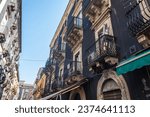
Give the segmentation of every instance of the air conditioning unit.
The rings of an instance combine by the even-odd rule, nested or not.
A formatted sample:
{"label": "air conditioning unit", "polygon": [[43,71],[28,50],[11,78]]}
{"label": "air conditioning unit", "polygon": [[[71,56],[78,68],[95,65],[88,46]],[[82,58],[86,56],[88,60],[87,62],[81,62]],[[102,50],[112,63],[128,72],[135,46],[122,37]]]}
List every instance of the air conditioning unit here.
{"label": "air conditioning unit", "polygon": [[108,28],[107,24],[104,24],[102,28],[100,29],[98,33],[98,37],[102,37],[104,35],[109,35],[109,26]]}

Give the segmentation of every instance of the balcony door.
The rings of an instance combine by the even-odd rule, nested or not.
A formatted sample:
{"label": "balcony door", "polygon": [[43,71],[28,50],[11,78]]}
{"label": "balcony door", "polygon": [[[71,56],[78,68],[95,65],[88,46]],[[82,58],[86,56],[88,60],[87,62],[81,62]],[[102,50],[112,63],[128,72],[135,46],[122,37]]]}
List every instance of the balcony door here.
{"label": "balcony door", "polygon": [[109,33],[109,29],[107,24],[103,25],[103,27],[99,30],[98,35],[98,45],[95,45],[99,48],[98,49],[97,53],[98,51],[98,55],[100,55],[104,52],[107,51],[108,42],[105,41],[104,35],[108,35]]}

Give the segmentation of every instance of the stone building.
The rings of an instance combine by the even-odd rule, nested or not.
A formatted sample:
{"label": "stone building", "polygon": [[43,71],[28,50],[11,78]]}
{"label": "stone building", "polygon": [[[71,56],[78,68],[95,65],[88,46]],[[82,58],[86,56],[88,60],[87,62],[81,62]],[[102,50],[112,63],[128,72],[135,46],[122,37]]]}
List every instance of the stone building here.
{"label": "stone building", "polygon": [[46,81],[46,76],[45,69],[42,67],[41,67],[38,72],[37,75],[37,77],[34,83],[34,88],[32,92],[33,98],[34,99],[36,100],[41,98],[43,95]]}
{"label": "stone building", "polygon": [[15,99],[20,100],[32,100],[33,98],[32,94],[33,88],[34,88],[32,84],[28,84],[24,82],[26,81],[19,81],[19,86],[18,93],[16,97],[18,97]]}
{"label": "stone building", "polygon": [[54,36],[50,44],[50,54],[45,66],[47,74],[46,78],[45,89],[42,99],[54,99],[77,100],[81,99],[84,100],[94,100],[98,99],[110,100],[146,99],[150,99],[150,30],[150,0],[70,0],[63,16],[61,20]]}
{"label": "stone building", "polygon": [[0,98],[5,100],[6,99],[13,99],[16,94],[17,94],[17,90],[19,85],[18,80],[19,82],[19,76],[18,67],[19,55],[21,51],[21,7],[22,1],[20,0],[0,0],[0,86],[1,90],[0,93],[1,97]]}

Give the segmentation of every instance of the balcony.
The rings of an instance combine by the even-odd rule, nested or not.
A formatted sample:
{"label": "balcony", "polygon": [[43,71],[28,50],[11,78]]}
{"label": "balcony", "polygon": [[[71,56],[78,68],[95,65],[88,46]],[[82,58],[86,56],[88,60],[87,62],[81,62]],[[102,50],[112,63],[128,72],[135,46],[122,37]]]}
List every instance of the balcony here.
{"label": "balcony", "polygon": [[62,62],[60,61],[64,60],[65,55],[65,51],[66,45],[64,43],[60,45],[59,46],[56,50],[55,48],[53,52],[53,56],[58,62]]}
{"label": "balcony", "polygon": [[82,62],[80,61],[73,61],[69,64],[68,65],[67,67],[68,71],[68,76],[66,80],[65,78],[65,86],[68,85],[70,85],[74,83],[83,79],[82,72]]}
{"label": "balcony", "polygon": [[87,59],[88,61],[88,65],[90,69],[88,70],[94,70],[92,69],[96,70],[97,68],[103,70],[111,67],[117,64],[118,60],[117,58],[116,45],[114,39],[114,37],[109,35],[106,35],[106,34],[102,36],[88,49],[89,55]]}
{"label": "balcony", "polygon": [[130,31],[133,36],[137,37],[138,42],[145,48],[148,48],[150,45],[150,32],[149,34],[150,28],[150,4],[149,0],[143,0],[135,1],[127,0],[129,1],[124,0],[123,3],[125,9],[126,15],[128,19],[127,25]]}
{"label": "balcony", "polygon": [[46,63],[45,67],[48,68],[49,71],[53,72],[55,69],[56,61],[54,59],[50,58],[49,58]]}
{"label": "balcony", "polygon": [[7,26],[1,25],[0,26],[0,43],[4,43],[6,40],[6,35],[8,34],[8,30]]}
{"label": "balcony", "polygon": [[68,67],[69,67],[69,76],[76,75],[80,75],[82,72],[82,68],[81,61],[72,61]]}
{"label": "balcony", "polygon": [[[148,4],[148,0],[138,0],[140,1],[136,2],[136,4],[130,5],[130,8],[127,7],[126,9],[126,13],[128,20],[128,24],[127,22],[128,27],[133,35],[136,36],[138,36],[146,32],[149,32],[150,28],[150,4]],[[127,3],[126,5],[128,5]]]}
{"label": "balcony", "polygon": [[58,78],[54,80],[52,84],[52,88],[51,92],[55,92],[61,90],[63,87],[63,83],[59,77],[56,77]]}
{"label": "balcony", "polygon": [[85,9],[84,7],[84,15],[89,18],[89,21],[90,19],[91,23],[95,23],[98,18],[101,14],[102,11],[105,11],[103,10],[109,6],[109,0],[85,0],[84,5]]}
{"label": "balcony", "polygon": [[74,17],[68,26],[67,30],[67,34],[65,40],[70,46],[70,47],[74,47],[77,43],[81,42],[82,32],[82,19],[80,18]]}

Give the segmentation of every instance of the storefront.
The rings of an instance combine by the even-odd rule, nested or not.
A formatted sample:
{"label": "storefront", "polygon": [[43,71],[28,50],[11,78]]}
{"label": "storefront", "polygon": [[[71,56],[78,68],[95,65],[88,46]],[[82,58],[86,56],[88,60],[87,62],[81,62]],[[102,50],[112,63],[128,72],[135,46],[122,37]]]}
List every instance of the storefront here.
{"label": "storefront", "polygon": [[147,50],[142,52],[141,52],[133,56],[122,62],[116,67],[117,69],[116,70],[118,75],[121,75],[127,73],[131,71],[133,71],[137,69],[141,68],[145,66],[149,66],[150,64],[150,49]]}
{"label": "storefront", "polygon": [[137,100],[146,99],[150,99],[150,49],[146,49],[146,50],[141,51],[138,53],[132,56],[126,60],[122,62],[116,67],[116,71],[119,76],[122,75],[124,76],[126,81],[128,82],[128,86],[130,93],[131,99],[139,99]]}

